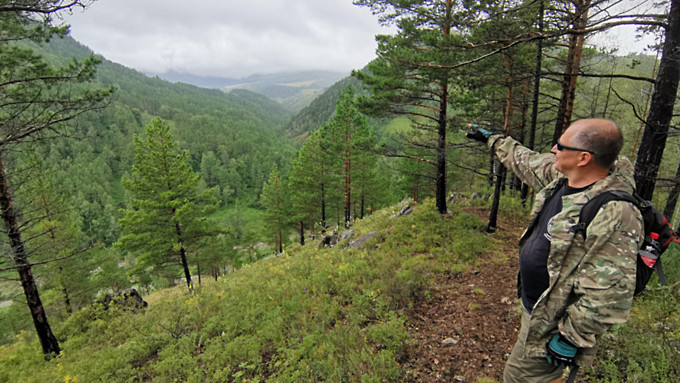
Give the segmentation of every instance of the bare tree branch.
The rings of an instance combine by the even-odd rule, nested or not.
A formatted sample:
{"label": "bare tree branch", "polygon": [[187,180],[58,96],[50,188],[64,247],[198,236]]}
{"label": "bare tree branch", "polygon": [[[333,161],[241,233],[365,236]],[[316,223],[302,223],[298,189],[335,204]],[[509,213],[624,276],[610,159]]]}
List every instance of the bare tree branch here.
{"label": "bare tree branch", "polygon": [[17,268],[30,266],[31,267],[38,265],[46,264],[63,260],[68,259],[74,256],[85,252],[102,245],[102,243],[98,243],[93,245],[86,248],[80,249],[74,251],[70,254],[62,257],[59,257],[48,260],[38,262],[26,263],[28,264],[15,265],[3,268],[0,268],[0,272],[2,272],[17,269]]}

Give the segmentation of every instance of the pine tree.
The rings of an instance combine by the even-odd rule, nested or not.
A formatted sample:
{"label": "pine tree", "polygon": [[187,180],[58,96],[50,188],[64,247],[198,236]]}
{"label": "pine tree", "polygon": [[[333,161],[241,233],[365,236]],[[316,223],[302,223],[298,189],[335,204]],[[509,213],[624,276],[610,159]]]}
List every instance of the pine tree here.
{"label": "pine tree", "polygon": [[467,10],[457,1],[450,0],[433,2],[421,0],[398,1],[390,0],[354,0],[355,4],[370,7],[384,22],[396,25],[398,30],[394,36],[378,35],[378,58],[369,64],[366,71],[352,73],[367,85],[371,91],[370,97],[360,98],[360,104],[366,113],[381,115],[409,115],[414,130],[428,133],[425,140],[415,141],[409,136],[400,137],[406,150],[387,150],[385,154],[396,157],[413,158],[413,153],[408,151],[427,147],[429,151],[427,158],[421,158],[422,162],[435,167],[434,186],[437,210],[442,214],[446,213],[447,173],[447,126],[449,118],[449,100],[454,84],[466,83],[453,68],[462,61],[460,56],[461,34],[467,27]]}
{"label": "pine tree", "polygon": [[378,181],[377,155],[375,150],[376,138],[375,134],[372,128],[369,124],[362,124],[355,135],[356,154],[353,163],[353,195],[355,196],[353,205],[358,207],[358,213],[356,207],[354,214],[355,218],[363,219],[369,206],[375,199],[380,192],[386,193],[386,190],[379,190],[380,183]]}
{"label": "pine tree", "polygon": [[200,176],[191,169],[188,152],[179,152],[177,145],[173,140],[168,124],[158,118],[145,128],[146,136],[145,140],[134,135],[135,157],[132,176],[123,178],[123,185],[129,194],[128,207],[123,211],[124,216],[120,221],[124,234],[119,240],[118,244],[128,251],[134,251],[137,256],[137,265],[133,268],[133,272],[160,271],[169,266],[181,264],[188,288],[192,288],[190,271],[187,257],[188,249],[200,238],[214,234],[218,231],[207,222],[206,217],[217,209],[218,202],[215,189],[209,189],[199,193],[197,187]]}
{"label": "pine tree", "polygon": [[314,134],[308,138],[298,153],[298,157],[293,160],[288,181],[288,189],[291,193],[291,220],[299,224],[300,244],[305,245],[305,222],[309,223],[310,232],[313,233],[314,229],[314,223],[320,216],[321,190],[321,180],[317,176],[316,169],[320,167],[318,162],[314,161],[312,154],[314,145],[318,148],[319,134]]}
{"label": "pine tree", "polygon": [[[336,105],[336,113],[322,129],[322,135],[326,151],[335,167],[335,171],[341,180],[343,200],[343,212],[344,226],[348,227],[352,219],[353,191],[357,188],[353,187],[356,182],[354,177],[359,175],[359,169],[368,166],[368,158],[364,153],[373,148],[375,138],[365,116],[359,111],[355,103],[353,87],[348,86],[341,93]],[[360,193],[366,191],[359,188]],[[366,181],[364,173],[363,181]],[[365,194],[360,194],[361,198]]]}
{"label": "pine tree", "polygon": [[287,204],[284,200],[285,191],[277,165],[275,164],[272,169],[269,177],[263,186],[262,197],[261,195],[262,203],[266,210],[265,219],[265,226],[270,234],[275,240],[275,248],[278,254],[283,252],[283,231],[289,216],[286,208]]}
{"label": "pine tree", "polygon": [[25,221],[33,223],[26,226],[26,245],[34,260],[43,264],[37,267],[37,272],[41,277],[43,289],[57,290],[60,297],[60,304],[69,316],[77,308],[89,302],[94,293],[94,287],[89,279],[89,272],[95,268],[89,260],[85,238],[81,229],[82,219],[73,208],[69,196],[58,193],[54,183],[54,170],[40,157],[35,147],[21,155],[19,172],[28,175],[22,186],[23,193],[17,202],[24,206],[31,206],[31,209],[23,209]]}
{"label": "pine tree", "polygon": [[59,344],[50,327],[32,270],[32,266],[23,236],[22,212],[13,204],[15,199],[12,178],[10,153],[24,142],[63,133],[66,123],[88,111],[101,107],[112,90],[99,90],[86,84],[94,77],[96,65],[99,61],[92,56],[82,62],[75,61],[64,67],[55,67],[34,51],[29,43],[42,43],[53,37],[63,36],[69,31],[67,26],[52,26],[52,20],[59,11],[76,7],[85,7],[92,2],[76,0],[71,1],[17,0],[0,3],[0,91],[1,98],[0,107],[0,209],[11,251],[11,258],[19,275],[29,309],[44,353],[47,358],[60,352]]}

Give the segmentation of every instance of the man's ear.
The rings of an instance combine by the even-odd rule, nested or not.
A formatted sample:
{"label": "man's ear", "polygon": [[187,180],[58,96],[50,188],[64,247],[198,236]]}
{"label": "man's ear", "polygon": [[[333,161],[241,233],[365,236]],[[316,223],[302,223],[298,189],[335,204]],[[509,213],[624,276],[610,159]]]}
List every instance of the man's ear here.
{"label": "man's ear", "polygon": [[580,156],[579,161],[576,166],[585,166],[591,163],[594,163],[594,157],[591,153],[585,152],[580,152]]}

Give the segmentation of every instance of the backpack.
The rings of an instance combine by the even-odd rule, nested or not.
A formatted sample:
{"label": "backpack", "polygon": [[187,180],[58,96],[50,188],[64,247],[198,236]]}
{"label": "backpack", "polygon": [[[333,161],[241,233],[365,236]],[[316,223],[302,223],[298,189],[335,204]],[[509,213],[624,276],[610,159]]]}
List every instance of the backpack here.
{"label": "backpack", "polygon": [[603,205],[611,201],[627,201],[633,203],[641,213],[644,225],[644,233],[645,237],[638,251],[637,258],[636,285],[634,295],[638,295],[644,290],[656,268],[659,278],[661,285],[667,284],[667,279],[661,266],[660,256],[667,249],[671,242],[678,242],[678,238],[661,212],[653,206],[652,202],[644,199],[635,192],[632,194],[619,190],[604,192],[594,197],[583,206],[580,213],[578,223],[573,227],[576,233],[581,233],[584,239],[586,238],[586,230],[588,226]]}

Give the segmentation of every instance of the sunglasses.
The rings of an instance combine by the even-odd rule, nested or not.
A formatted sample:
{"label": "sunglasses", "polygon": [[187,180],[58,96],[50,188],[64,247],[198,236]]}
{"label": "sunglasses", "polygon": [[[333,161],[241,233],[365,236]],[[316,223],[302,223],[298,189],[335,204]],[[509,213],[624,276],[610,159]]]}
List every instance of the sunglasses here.
{"label": "sunglasses", "polygon": [[595,155],[595,152],[594,152],[590,150],[579,148],[568,146],[562,144],[558,141],[556,144],[556,147],[558,151],[568,150],[571,151],[577,151],[591,153],[589,154]]}

